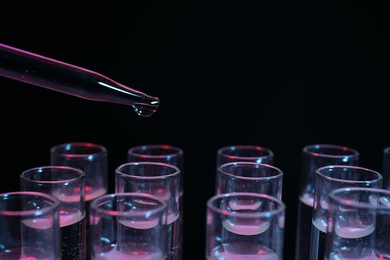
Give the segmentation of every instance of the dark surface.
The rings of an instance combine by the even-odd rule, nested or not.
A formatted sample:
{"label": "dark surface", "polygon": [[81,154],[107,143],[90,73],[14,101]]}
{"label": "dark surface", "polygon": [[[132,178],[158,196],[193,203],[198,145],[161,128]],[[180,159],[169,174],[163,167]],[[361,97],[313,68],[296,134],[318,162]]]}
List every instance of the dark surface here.
{"label": "dark surface", "polygon": [[383,147],[390,145],[389,112],[389,52],[389,18],[384,7],[375,2],[329,1],[304,2],[252,1],[134,1],[74,1],[28,2],[12,1],[0,17],[0,42],[93,70],[161,99],[161,105],[156,114],[149,118],[138,117],[132,109],[125,106],[85,100],[4,78],[0,78],[4,108],[2,112],[3,151],[1,192],[17,190],[19,173],[28,168],[49,164],[49,147],[59,143],[73,141],[88,141],[105,145],[109,151],[110,190],[113,186],[114,169],[126,160],[127,149],[132,146],[153,143],[165,143],[179,146],[185,151],[184,259],[204,259],[204,247],[206,202],[213,194],[216,150],[223,145],[238,144],[258,144],[272,149],[275,154],[275,164],[285,172],[283,198],[287,206],[285,242],[285,259],[292,259],[295,239],[295,227],[302,146],[313,143],[331,143],[349,146],[361,151],[361,165],[380,171]]}

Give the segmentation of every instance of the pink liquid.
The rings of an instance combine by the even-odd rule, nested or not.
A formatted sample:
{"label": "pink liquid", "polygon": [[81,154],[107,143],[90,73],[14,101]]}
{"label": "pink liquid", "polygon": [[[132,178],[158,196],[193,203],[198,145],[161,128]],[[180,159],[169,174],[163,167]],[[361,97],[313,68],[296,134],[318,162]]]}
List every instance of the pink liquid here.
{"label": "pink liquid", "polygon": [[22,223],[31,228],[36,229],[47,229],[52,228],[53,224],[53,222],[51,218],[40,218],[38,219],[30,219],[22,220]]}
{"label": "pink liquid", "polygon": [[348,239],[358,239],[369,235],[375,230],[375,226],[374,225],[370,225],[366,226],[360,225],[362,226],[350,227],[338,228],[335,230],[337,235],[340,237]]}
{"label": "pink liquid", "polygon": [[351,258],[345,257],[341,255],[335,254],[332,253],[329,258],[325,258],[325,259],[332,260],[382,260],[387,258],[380,258],[378,257],[373,253],[367,256],[366,256],[359,258],[355,258],[357,257]]}
{"label": "pink liquid", "polygon": [[148,219],[150,220],[139,221],[121,220],[120,219],[119,223],[127,227],[129,227],[135,229],[150,229],[154,227],[158,224],[158,219]]}
{"label": "pink liquid", "polygon": [[89,187],[86,187],[85,200],[87,202],[91,201],[96,198],[106,194],[107,190],[107,189],[102,187],[100,188],[95,188],[93,189]]}
{"label": "pink liquid", "polygon": [[341,245],[337,247],[331,249],[334,251],[331,253],[329,258],[330,260],[343,259],[347,260],[350,259],[365,259],[369,260],[380,259],[388,259],[390,258],[376,256],[376,255],[371,247],[372,245],[372,239],[374,239],[371,235],[375,229],[374,225],[363,225],[357,221],[355,227],[343,227],[335,229],[336,236],[334,237],[335,243]]}
{"label": "pink liquid", "polygon": [[222,222],[225,229],[233,233],[241,235],[257,235],[262,233],[268,230],[270,226],[270,222],[265,222],[257,223],[259,222],[253,223],[242,223],[242,224],[235,222],[230,222],[230,218]]}
{"label": "pink liquid", "polygon": [[277,260],[281,259],[277,254],[270,249],[255,243],[250,243],[238,242],[236,243],[232,243],[219,246],[213,249],[210,256],[207,257],[207,260],[222,260],[220,259],[227,260]]}
{"label": "pink liquid", "polygon": [[[15,248],[10,250],[6,253],[0,253],[0,259],[9,260],[60,260],[53,257],[46,256],[40,252],[36,249],[30,248]],[[28,251],[31,253],[24,253],[24,251]]]}
{"label": "pink liquid", "polygon": [[77,213],[65,214],[60,214],[60,226],[63,227],[71,225],[78,222],[82,220],[83,216],[84,215],[80,212],[75,212]]}
{"label": "pink liquid", "polygon": [[126,260],[161,260],[165,259],[162,254],[161,252],[157,252],[133,251],[128,253],[124,253],[120,252],[115,248],[105,253],[102,253],[95,257],[91,259],[94,260]]}

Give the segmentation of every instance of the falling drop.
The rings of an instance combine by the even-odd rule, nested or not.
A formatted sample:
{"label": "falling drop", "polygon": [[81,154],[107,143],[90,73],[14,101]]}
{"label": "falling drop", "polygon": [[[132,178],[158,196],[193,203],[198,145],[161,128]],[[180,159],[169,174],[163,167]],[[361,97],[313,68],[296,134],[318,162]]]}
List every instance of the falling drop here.
{"label": "falling drop", "polygon": [[133,104],[133,106],[132,106],[135,112],[140,116],[145,117],[149,117],[153,115],[156,111],[158,107],[158,104],[153,106],[154,105],[150,105],[135,103],[137,104]]}

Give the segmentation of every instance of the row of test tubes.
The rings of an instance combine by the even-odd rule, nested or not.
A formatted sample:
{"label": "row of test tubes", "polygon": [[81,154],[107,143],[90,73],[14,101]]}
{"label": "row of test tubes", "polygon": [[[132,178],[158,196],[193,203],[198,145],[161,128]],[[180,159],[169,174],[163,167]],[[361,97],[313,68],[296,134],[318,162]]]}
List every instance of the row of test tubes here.
{"label": "row of test tubes", "polygon": [[[26,259],[31,256],[37,259],[155,259],[183,260],[184,151],[180,148],[170,145],[143,145],[129,148],[126,162],[115,169],[115,193],[108,193],[107,148],[98,144],[77,142],[54,145],[50,151],[50,165],[29,169],[20,174],[21,191],[1,195],[0,202],[0,234],[0,242],[5,250],[0,249],[0,259]],[[384,242],[390,235],[385,236],[390,224],[390,146],[383,150],[383,165],[381,173],[359,166],[359,152],[352,148],[331,144],[306,145],[302,150],[301,188],[298,204],[298,217],[296,237],[295,259],[338,259],[342,257],[356,257],[356,248],[360,248],[360,255],[369,257],[374,251],[384,258],[390,255],[389,243]],[[283,171],[274,164],[274,152],[270,149],[255,145],[222,146],[216,154],[215,194],[207,201],[205,251],[205,256],[207,260],[256,259],[283,259],[284,230],[286,206],[283,201]],[[379,222],[385,229],[376,228],[383,236],[368,238],[364,247],[351,243],[350,239],[361,240],[356,231],[364,229],[354,226],[354,231],[346,232],[347,242],[343,241],[337,229],[327,228],[329,215],[345,216],[338,209],[329,207],[331,201],[336,204],[337,196],[358,197],[355,193],[340,190],[338,194],[330,194],[334,189],[360,187],[377,189],[371,191],[371,204],[376,196],[382,214]],[[23,214],[4,214],[13,210],[18,211],[17,205],[23,206]],[[365,237],[375,230],[373,224],[366,229]],[[346,223],[337,222],[338,218],[333,217],[333,228]],[[16,239],[6,239],[11,232]],[[341,203],[339,209],[348,207]]]}

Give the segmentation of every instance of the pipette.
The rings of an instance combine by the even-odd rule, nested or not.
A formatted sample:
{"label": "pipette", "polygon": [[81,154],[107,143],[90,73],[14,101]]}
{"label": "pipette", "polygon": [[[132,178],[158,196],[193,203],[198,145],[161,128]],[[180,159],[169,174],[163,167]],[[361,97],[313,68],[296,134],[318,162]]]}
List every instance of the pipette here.
{"label": "pipette", "polygon": [[144,117],[148,117],[155,113],[160,103],[159,98],[149,95],[119,83],[99,73],[80,67],[33,53],[0,43],[0,75],[8,78],[38,86],[89,100],[120,104],[131,106],[137,114]]}

